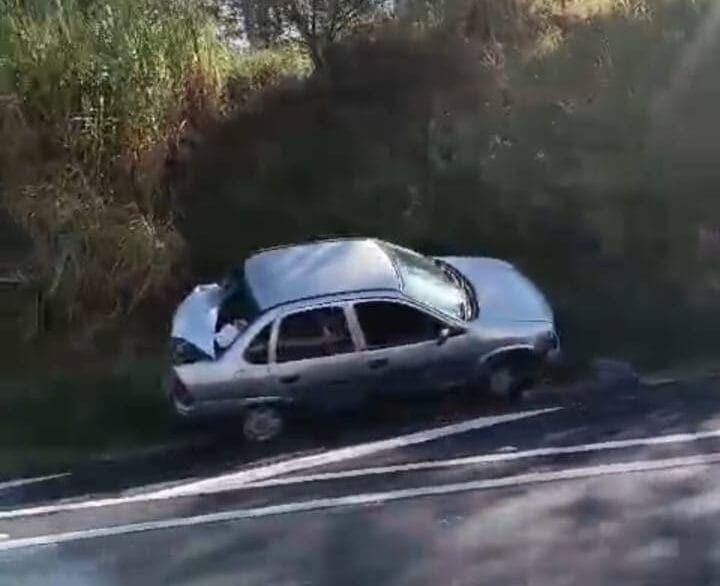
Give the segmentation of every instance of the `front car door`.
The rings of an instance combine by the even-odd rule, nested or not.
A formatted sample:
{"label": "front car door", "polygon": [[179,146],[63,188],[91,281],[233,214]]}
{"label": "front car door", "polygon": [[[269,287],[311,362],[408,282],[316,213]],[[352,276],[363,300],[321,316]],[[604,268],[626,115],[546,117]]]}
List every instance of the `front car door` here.
{"label": "front car door", "polygon": [[195,396],[198,401],[226,401],[239,400],[251,397],[272,395],[273,391],[269,368],[269,343],[273,325],[273,320],[264,320],[249,327],[218,360],[201,362],[190,366],[195,368],[190,381]]}
{"label": "front car door", "polygon": [[338,410],[352,407],[364,401],[363,385],[360,379],[361,370],[355,341],[348,326],[345,305],[332,305],[294,311],[281,317],[274,337],[275,343],[271,348],[271,375],[281,393],[298,404],[321,410]]}
{"label": "front car door", "polygon": [[[467,383],[472,371],[475,359],[469,334],[464,328],[458,327],[407,303],[389,300],[369,300],[354,303],[354,316],[361,332],[362,360],[367,373],[371,378],[373,390],[379,397],[405,396],[422,393],[432,393]],[[441,338],[442,329],[450,328],[451,335],[446,339]]]}

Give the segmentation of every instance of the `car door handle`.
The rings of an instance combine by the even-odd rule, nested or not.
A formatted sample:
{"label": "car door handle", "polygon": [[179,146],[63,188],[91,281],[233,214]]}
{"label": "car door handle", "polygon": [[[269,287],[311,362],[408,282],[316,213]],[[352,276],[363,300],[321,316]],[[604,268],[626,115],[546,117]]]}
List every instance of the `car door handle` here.
{"label": "car door handle", "polygon": [[290,375],[284,376],[280,378],[280,382],[284,384],[291,384],[295,383],[299,381],[300,377],[300,376],[296,374],[294,375]]}
{"label": "car door handle", "polygon": [[379,358],[377,359],[369,360],[368,365],[370,369],[378,369],[386,367],[389,363],[389,360],[386,358]]}

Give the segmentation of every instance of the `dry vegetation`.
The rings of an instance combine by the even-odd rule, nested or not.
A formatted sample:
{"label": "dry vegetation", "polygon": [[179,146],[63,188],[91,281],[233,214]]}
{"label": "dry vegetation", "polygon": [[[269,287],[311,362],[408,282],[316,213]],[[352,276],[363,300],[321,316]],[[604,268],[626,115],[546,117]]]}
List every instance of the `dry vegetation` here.
{"label": "dry vegetation", "polygon": [[174,10],[166,11],[165,3],[152,0],[129,0],[121,2],[83,3],[71,0],[55,3],[3,0],[0,25],[3,71],[8,82],[2,100],[2,139],[0,143],[0,173],[7,206],[32,237],[36,247],[36,276],[41,279],[46,298],[62,321],[88,324],[127,313],[140,300],[167,287],[180,246],[165,188],[166,163],[186,128],[221,107],[231,63],[229,51],[216,39],[212,23],[189,2],[173,2]]}
{"label": "dry vegetation", "polygon": [[[0,296],[0,469],[30,475],[99,451],[170,439],[173,425],[158,387],[167,321],[181,288],[200,278],[214,277],[256,246],[332,234],[375,234],[432,252],[499,255],[517,262],[551,294],[568,351],[585,355],[616,354],[655,366],[717,354],[720,319],[720,225],[717,105],[720,101],[720,4],[707,0],[404,0],[411,9],[403,18],[361,23],[321,55],[322,70],[311,71],[307,38],[237,52],[205,10],[208,0],[0,0],[0,188],[4,205],[31,236],[35,252],[30,272],[44,318],[31,345],[18,342],[15,302]],[[273,0],[287,5],[328,6],[328,1]]]}
{"label": "dry vegetation", "polygon": [[675,349],[658,344],[676,324],[657,314],[665,304],[712,299],[712,267],[697,258],[696,241],[701,219],[711,226],[716,214],[707,184],[682,178],[682,187],[703,204],[686,206],[665,186],[673,184],[661,123],[681,115],[677,106],[657,107],[711,5],[699,0],[524,0],[439,2],[395,21],[368,28],[327,51],[324,70],[310,73],[308,56],[287,43],[240,54],[223,41],[213,20],[195,0],[0,1],[0,179],[6,206],[31,235],[36,247],[35,276],[55,320],[45,327],[94,329],[99,325],[118,324],[142,302],[155,299],[166,313],[178,288],[194,276],[215,274],[257,245],[335,233],[373,233],[428,249],[473,251],[508,256],[521,264],[551,291],[574,336],[611,351],[623,351],[608,323],[634,320],[623,334],[629,347],[648,346],[648,354],[668,357]]}

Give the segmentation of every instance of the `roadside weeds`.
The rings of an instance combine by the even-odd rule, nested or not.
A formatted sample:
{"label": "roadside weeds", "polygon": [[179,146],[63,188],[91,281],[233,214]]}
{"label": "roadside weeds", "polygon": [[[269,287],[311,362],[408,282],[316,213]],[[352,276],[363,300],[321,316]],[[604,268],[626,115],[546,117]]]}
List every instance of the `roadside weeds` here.
{"label": "roadside weeds", "polygon": [[122,373],[76,380],[62,378],[46,381],[16,381],[0,383],[0,477],[11,475],[32,475],[39,472],[54,471],[87,458],[102,459],[149,449],[157,450],[164,445],[173,445],[193,439],[181,432],[162,394],[161,387],[161,371],[153,364],[136,364],[133,369]]}

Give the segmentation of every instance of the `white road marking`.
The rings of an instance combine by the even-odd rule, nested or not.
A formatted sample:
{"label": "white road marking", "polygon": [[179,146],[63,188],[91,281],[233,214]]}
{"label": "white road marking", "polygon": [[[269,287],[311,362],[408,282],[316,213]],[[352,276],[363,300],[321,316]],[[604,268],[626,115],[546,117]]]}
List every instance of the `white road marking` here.
{"label": "white road marking", "polygon": [[378,453],[389,450],[427,442],[444,437],[469,431],[476,430],[555,411],[561,408],[556,407],[503,415],[477,418],[454,424],[387,439],[336,449],[321,453],[234,472],[154,492],[86,501],[64,503],[4,511],[0,511],[0,520],[119,505],[190,496],[210,494],[240,489],[251,483],[281,475]]}
{"label": "white road marking", "polygon": [[307,475],[294,475],[249,483],[244,488],[260,488],[357,477],[437,469],[482,464],[505,462],[533,458],[621,449],[693,442],[699,440],[720,437],[720,430],[710,430],[705,432],[685,433],[651,437],[609,441],[568,446],[549,447],[523,451],[509,452],[505,450],[498,453],[470,456],[444,460],[433,460],[384,466],[362,468]]}
{"label": "white road marking", "polygon": [[70,476],[69,472],[37,477],[17,479],[3,482],[0,482],[0,491],[29,484],[37,483],[60,478]]}
{"label": "white road marking", "polygon": [[531,472],[507,477],[372,493],[368,493],[295,502],[249,509],[243,509],[186,517],[91,529],[16,539],[0,542],[0,551],[31,547],[52,545],[75,541],[168,529],[172,529],[223,522],[260,518],[295,513],[308,512],[333,508],[377,504],[422,497],[443,495],[480,490],[508,488],[547,482],[576,480],[611,475],[657,471],[682,467],[705,466],[720,463],[720,452],[702,455],[591,466],[548,472]]}
{"label": "white road marking", "polygon": [[332,450],[322,453],[279,462],[264,466],[232,473],[154,492],[148,495],[159,498],[170,498],[179,496],[216,493],[235,489],[250,483],[281,475],[367,456],[390,450],[424,443],[444,437],[489,427],[555,411],[561,408],[556,407],[517,413],[478,418],[458,423],[383,440]]}

